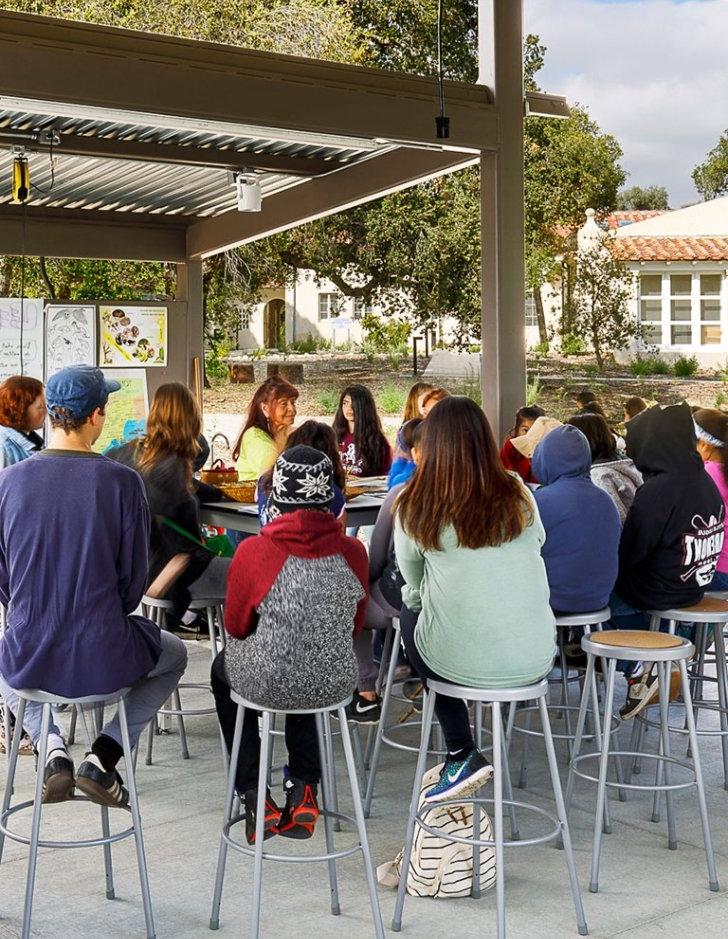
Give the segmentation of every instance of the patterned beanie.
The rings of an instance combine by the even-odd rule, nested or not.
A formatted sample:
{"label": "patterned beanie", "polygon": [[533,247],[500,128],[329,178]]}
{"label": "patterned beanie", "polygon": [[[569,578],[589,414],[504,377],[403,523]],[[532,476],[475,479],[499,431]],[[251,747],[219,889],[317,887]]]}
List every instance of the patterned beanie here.
{"label": "patterned beanie", "polygon": [[267,514],[270,521],[282,514],[304,509],[330,509],[334,496],[333,486],[334,482],[333,467],[329,457],[317,449],[303,445],[297,445],[285,451],[276,461],[272,475],[271,490],[267,504]]}

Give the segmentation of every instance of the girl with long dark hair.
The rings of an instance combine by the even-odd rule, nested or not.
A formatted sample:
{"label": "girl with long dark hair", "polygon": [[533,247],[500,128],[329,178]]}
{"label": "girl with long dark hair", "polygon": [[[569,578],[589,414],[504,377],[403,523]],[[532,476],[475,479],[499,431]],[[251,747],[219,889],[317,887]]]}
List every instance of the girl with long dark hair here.
{"label": "girl with long dark hair", "polygon": [[300,392],[285,379],[275,376],[267,379],[257,389],[250,403],[246,420],[233,447],[232,456],[237,463],[240,481],[255,481],[266,471],[272,468],[277,458],[287,445],[288,437],[296,416],[296,401]]}
{"label": "girl with long dark hair", "polygon": [[[456,396],[441,400],[422,425],[418,470],[402,491],[395,505],[395,552],[403,581],[401,627],[408,658],[423,679],[434,678],[473,687],[507,687],[533,683],[551,671],[555,647],[555,629],[545,568],[540,552],[546,537],[531,495],[520,479],[504,470],[490,426],[483,412],[470,398]],[[437,698],[436,710],[449,750],[439,782],[425,794],[430,802],[472,794],[490,778],[493,769],[474,745],[466,705],[461,699]]]}
{"label": "girl with long dark hair", "polygon": [[391,464],[391,447],[384,434],[373,397],[369,389],[362,385],[354,384],[346,387],[341,394],[339,406],[333,421],[333,428],[337,438],[342,463],[347,473],[354,476],[376,476],[388,474]]}

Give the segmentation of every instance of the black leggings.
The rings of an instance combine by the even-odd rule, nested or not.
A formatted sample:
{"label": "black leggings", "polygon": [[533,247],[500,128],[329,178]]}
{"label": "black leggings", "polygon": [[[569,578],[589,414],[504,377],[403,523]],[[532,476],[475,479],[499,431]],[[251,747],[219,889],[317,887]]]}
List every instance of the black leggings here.
{"label": "black leggings", "polygon": [[[313,785],[317,785],[320,779],[320,767],[318,739],[314,714],[294,715],[285,716],[285,737],[290,775]],[[257,788],[260,757],[260,738],[258,726],[258,712],[246,707],[244,716],[242,737],[236,773],[236,791],[241,794]],[[220,652],[214,661],[211,670],[211,684],[219,721],[229,755],[232,750],[237,712],[237,706],[230,697],[231,690],[224,667],[224,652]]]}
{"label": "black leggings", "polygon": [[[464,700],[437,695],[435,703],[435,712],[442,729],[449,752],[453,754],[469,753],[475,746],[470,726],[468,708]],[[426,678],[450,682],[436,674],[426,664],[417,650],[414,639],[418,615],[403,605],[400,615],[401,636],[410,664],[426,684]]]}

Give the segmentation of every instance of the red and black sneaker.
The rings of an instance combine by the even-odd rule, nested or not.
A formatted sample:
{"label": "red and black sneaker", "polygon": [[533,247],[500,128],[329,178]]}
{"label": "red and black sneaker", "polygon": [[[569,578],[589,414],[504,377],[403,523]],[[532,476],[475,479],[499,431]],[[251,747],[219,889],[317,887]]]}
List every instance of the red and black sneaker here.
{"label": "red and black sneaker", "polygon": [[[256,824],[257,790],[251,789],[244,794],[244,799],[246,826],[246,837],[249,845],[255,844],[256,838]],[[281,817],[281,811],[272,798],[269,791],[266,793],[264,827],[264,841],[279,833],[279,824]]]}
{"label": "red and black sneaker", "polygon": [[286,803],[282,813],[278,828],[279,834],[283,837],[301,840],[307,839],[312,836],[317,819],[320,814],[316,798],[316,786],[293,777],[289,776],[284,780],[283,786],[286,796]]}

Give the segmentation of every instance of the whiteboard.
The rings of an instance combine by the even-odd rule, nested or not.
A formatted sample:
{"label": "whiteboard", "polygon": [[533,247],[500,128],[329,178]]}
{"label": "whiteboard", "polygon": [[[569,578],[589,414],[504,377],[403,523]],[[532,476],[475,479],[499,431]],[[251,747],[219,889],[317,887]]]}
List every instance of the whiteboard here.
{"label": "whiteboard", "polygon": [[45,312],[45,373],[46,379],[56,372],[68,366],[80,364],[96,365],[96,311],[94,305],[68,305],[49,305]]}
{"label": "whiteboard", "polygon": [[43,314],[44,300],[38,299],[0,298],[0,382],[9,376],[21,374],[20,340],[21,336],[21,309],[22,313],[23,374],[42,380],[44,376],[44,331]]}

